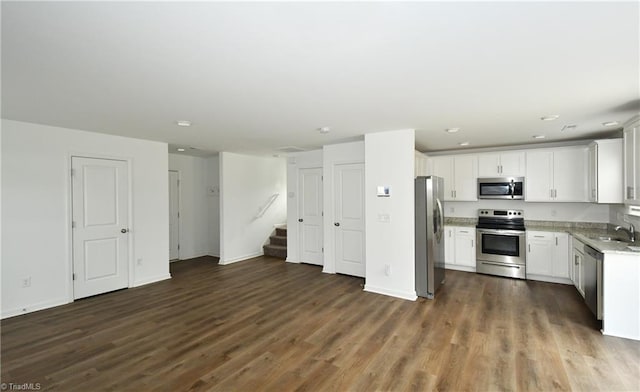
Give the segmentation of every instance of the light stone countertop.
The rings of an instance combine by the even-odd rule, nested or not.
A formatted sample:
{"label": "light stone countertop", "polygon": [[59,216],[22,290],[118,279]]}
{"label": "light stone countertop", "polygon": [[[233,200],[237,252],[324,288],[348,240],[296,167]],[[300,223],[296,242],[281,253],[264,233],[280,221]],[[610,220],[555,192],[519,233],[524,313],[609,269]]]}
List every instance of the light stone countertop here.
{"label": "light stone countertop", "polygon": [[[592,237],[606,236],[626,238],[626,233],[613,231],[613,225],[605,223],[583,222],[570,222],[548,221],[525,220],[525,225],[527,230],[536,231],[561,232],[567,232],[582,242],[603,253],[609,253],[633,255],[638,255],[640,259],[640,251],[631,250],[626,246],[633,245],[640,246],[640,243],[632,244],[624,242],[607,242],[598,240]],[[448,226],[475,227],[477,223],[477,218],[453,217],[445,217],[444,224]]]}

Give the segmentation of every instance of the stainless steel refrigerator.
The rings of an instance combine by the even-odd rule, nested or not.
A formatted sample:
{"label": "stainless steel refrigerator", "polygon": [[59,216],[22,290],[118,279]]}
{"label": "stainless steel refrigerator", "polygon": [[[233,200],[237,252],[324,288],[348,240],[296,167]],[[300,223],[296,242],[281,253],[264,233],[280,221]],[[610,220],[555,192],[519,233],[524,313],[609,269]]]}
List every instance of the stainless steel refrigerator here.
{"label": "stainless steel refrigerator", "polygon": [[421,177],[415,178],[415,288],[418,296],[433,299],[436,291],[445,280],[444,259],[444,214],[443,210],[444,188],[444,178],[433,176]]}

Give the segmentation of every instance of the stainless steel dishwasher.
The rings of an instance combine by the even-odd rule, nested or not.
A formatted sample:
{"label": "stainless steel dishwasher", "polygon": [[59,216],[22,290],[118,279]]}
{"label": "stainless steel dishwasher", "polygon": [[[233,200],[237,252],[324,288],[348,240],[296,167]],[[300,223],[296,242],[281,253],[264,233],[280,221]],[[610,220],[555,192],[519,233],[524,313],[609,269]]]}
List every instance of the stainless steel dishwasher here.
{"label": "stainless steel dishwasher", "polygon": [[603,311],[602,307],[603,303],[602,296],[602,276],[603,254],[590,246],[584,245],[584,281],[585,301],[598,320],[602,320],[602,315]]}

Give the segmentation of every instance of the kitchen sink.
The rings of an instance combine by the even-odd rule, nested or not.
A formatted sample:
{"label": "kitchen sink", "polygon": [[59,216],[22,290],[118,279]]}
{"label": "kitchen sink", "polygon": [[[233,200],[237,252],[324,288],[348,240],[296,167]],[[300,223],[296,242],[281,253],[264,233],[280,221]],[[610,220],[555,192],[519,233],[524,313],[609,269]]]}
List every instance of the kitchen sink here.
{"label": "kitchen sink", "polygon": [[589,237],[589,238],[600,241],[605,242],[625,243],[628,243],[629,241],[625,239],[619,237],[603,236],[596,236],[594,237]]}

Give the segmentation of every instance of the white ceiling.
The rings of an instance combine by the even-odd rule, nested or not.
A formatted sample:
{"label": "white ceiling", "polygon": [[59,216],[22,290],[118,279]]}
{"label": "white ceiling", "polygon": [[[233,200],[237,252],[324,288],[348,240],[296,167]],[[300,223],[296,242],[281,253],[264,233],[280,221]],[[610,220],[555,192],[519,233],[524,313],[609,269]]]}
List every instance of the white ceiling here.
{"label": "white ceiling", "polygon": [[[285,145],[308,149],[355,138],[369,132],[416,128],[416,146],[423,151],[458,149],[461,141],[471,142],[468,148],[533,143],[532,135],[543,134],[545,142],[606,136],[619,127],[603,127],[603,121],[625,121],[640,110],[640,68],[639,3],[554,2],[388,2],[324,3],[119,2],[2,2],[2,118],[161,141],[197,148],[200,153],[226,151],[272,155]],[[556,121],[540,121],[541,115],[560,114]],[[190,128],[177,127],[176,120],[192,120]],[[448,127],[460,127],[456,135],[443,132]],[[319,134],[318,127],[331,126],[329,134]],[[563,125],[577,124],[576,129],[561,131]]]}

